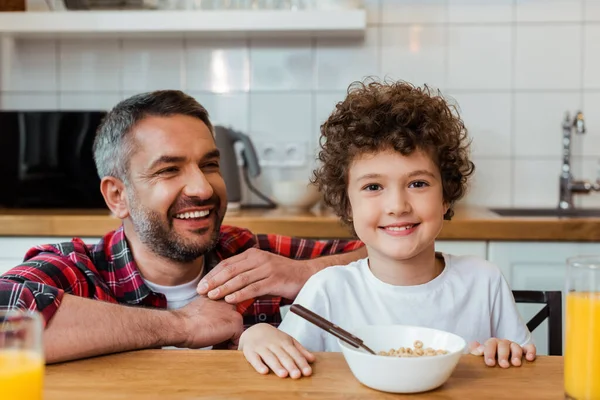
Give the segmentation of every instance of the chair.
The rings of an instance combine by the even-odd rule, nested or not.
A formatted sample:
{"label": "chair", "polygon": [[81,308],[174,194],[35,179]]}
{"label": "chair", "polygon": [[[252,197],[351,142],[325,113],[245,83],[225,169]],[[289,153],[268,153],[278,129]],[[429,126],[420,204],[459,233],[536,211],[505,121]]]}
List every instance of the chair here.
{"label": "chair", "polygon": [[530,320],[527,324],[528,329],[532,332],[548,317],[548,355],[562,356],[562,291],[530,291],[512,290],[514,298],[517,303],[544,304],[546,305],[534,316]]}

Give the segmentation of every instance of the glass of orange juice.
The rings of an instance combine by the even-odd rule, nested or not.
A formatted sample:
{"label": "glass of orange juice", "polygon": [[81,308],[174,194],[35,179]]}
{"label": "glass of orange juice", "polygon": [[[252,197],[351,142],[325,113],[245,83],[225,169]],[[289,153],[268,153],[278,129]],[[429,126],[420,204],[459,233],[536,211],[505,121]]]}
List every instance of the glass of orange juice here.
{"label": "glass of orange juice", "polygon": [[600,399],[600,256],[582,256],[567,259],[566,318],[564,368],[565,390],[565,399],[592,400]]}
{"label": "glass of orange juice", "polygon": [[0,400],[41,400],[43,396],[43,380],[45,363],[42,343],[43,327],[41,315],[36,312],[13,310],[15,311],[0,311]]}

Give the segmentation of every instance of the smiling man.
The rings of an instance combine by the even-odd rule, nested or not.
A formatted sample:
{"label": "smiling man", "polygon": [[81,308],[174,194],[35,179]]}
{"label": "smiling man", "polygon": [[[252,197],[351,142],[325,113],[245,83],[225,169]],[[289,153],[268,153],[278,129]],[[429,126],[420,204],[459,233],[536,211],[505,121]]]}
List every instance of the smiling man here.
{"label": "smiling man", "polygon": [[274,235],[255,235],[244,229],[222,225],[227,203],[225,184],[220,172],[218,151],[207,111],[192,98],[179,91],[158,91],[134,96],[119,103],[108,114],[98,130],[94,146],[94,157],[101,180],[101,191],[108,207],[122,222],[121,228],[106,234],[97,245],[85,245],[78,237],[67,243],[37,246],[26,253],[24,262],[0,277],[0,309],[28,309],[41,311],[45,324],[44,342],[47,362],[57,362],[129,350],[166,346],[205,348],[235,344],[245,327],[262,321],[277,325],[280,321],[279,306],[291,302],[309,277],[327,266],[344,264],[365,256],[361,241],[311,241]]}

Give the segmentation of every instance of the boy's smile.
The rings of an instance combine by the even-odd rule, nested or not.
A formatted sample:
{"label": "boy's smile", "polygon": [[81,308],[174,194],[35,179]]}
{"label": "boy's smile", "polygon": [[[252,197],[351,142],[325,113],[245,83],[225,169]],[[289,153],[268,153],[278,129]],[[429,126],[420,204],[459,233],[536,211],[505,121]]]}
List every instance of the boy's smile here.
{"label": "boy's smile", "polygon": [[443,218],[448,208],[443,199],[443,188],[439,169],[427,152],[418,150],[406,156],[392,149],[358,155],[350,165],[348,176],[348,195],[350,200],[353,225],[358,236],[367,246],[371,265],[372,264],[431,264],[434,256],[434,242],[443,225]]}
{"label": "boy's smile", "polygon": [[384,226],[379,227],[386,233],[393,236],[406,236],[412,234],[419,225],[419,223],[413,223],[407,222],[409,223],[401,223],[391,224]]}

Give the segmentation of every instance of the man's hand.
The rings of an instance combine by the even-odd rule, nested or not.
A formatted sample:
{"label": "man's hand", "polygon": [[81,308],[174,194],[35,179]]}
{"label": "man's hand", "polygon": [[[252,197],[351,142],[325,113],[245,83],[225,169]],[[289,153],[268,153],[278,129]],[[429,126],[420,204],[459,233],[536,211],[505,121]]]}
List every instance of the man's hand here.
{"label": "man's hand", "polygon": [[497,355],[498,365],[503,368],[507,368],[511,366],[521,366],[523,354],[527,361],[534,361],[536,357],[536,347],[532,344],[528,344],[522,347],[518,344],[507,340],[503,340],[495,338],[489,338],[482,346],[479,342],[475,342],[469,345],[471,355],[484,356],[484,362],[489,366],[496,366],[496,357]]}
{"label": "man's hand", "polygon": [[177,335],[173,342],[173,346],[188,348],[200,348],[215,345],[229,340],[237,346],[240,337],[243,330],[243,317],[236,311],[236,307],[223,301],[210,300],[204,296],[199,296],[187,305],[179,309],[171,311],[179,323],[174,327]]}
{"label": "man's hand", "polygon": [[312,265],[309,260],[301,261],[291,259],[261,250],[252,248],[221,262],[204,277],[199,284],[197,290],[200,295],[206,295],[211,299],[220,299],[224,298],[227,303],[236,304],[245,300],[265,295],[279,296],[289,299],[294,299],[304,284],[318,269]]}

